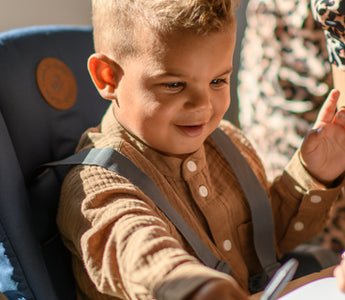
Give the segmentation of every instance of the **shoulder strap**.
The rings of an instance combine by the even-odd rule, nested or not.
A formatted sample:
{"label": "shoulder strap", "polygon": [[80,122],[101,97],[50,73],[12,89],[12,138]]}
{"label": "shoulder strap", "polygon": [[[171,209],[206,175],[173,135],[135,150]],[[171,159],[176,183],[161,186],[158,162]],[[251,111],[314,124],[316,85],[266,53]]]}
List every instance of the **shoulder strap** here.
{"label": "shoulder strap", "polygon": [[279,266],[280,265],[277,261],[274,243],[273,220],[270,202],[266,193],[249,164],[231,140],[221,129],[217,128],[211,135],[211,137],[228,162],[240,184],[249,204],[251,211],[253,226],[254,244],[260,262],[267,276],[271,278]]}
{"label": "shoulder strap", "polygon": [[143,191],[149,198],[153,200],[159,209],[166,215],[188,242],[198,257],[203,263],[211,268],[218,270],[225,273],[230,274],[231,270],[227,263],[223,260],[219,260],[188,225],[163,195],[153,180],[143,172],[130,160],[112,148],[94,148],[92,149],[83,151],[75,154],[62,160],[44,164],[44,166],[75,165],[81,164],[86,165],[94,165],[101,166],[126,178]]}
{"label": "shoulder strap", "polygon": [[[108,148],[98,149],[94,148],[92,149],[83,151],[62,160],[46,164],[43,166],[74,165],[80,164],[91,165],[98,165],[115,172],[128,179],[137,186],[148,196],[153,200],[159,209],[161,209],[187,240],[201,261],[206,265],[210,267],[229,274],[231,270],[224,260],[220,261],[192,230],[167,200],[153,181],[130,160],[112,148]],[[272,213],[270,203],[266,193],[246,160],[231,140],[221,129],[217,128],[211,135],[211,137],[233,170],[239,182],[246,197],[251,210],[253,225],[254,239],[254,243],[258,257],[267,278],[263,279],[263,276],[255,280],[266,281],[273,276],[280,264],[277,261],[274,245],[273,224]],[[254,284],[263,285],[263,282]]]}

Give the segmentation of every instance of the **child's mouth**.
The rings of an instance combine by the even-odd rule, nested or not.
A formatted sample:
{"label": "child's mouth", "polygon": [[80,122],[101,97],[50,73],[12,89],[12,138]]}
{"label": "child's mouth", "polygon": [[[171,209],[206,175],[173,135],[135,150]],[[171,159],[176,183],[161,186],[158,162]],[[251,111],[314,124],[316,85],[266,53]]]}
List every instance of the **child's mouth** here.
{"label": "child's mouth", "polygon": [[204,124],[199,124],[201,125],[193,125],[189,126],[185,125],[177,125],[178,128],[186,135],[190,137],[195,137],[199,136],[202,132],[204,127]]}

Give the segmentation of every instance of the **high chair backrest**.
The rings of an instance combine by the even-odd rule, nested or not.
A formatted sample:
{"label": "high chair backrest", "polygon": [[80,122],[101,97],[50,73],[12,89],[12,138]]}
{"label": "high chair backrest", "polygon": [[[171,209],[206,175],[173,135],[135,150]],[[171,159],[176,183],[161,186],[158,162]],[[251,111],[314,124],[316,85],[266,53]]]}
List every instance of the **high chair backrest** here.
{"label": "high chair backrest", "polygon": [[6,249],[4,255],[14,268],[11,279],[16,285],[18,292],[28,299],[50,300],[57,299],[74,299],[73,279],[68,254],[59,237],[55,219],[62,176],[54,171],[50,171],[37,178],[35,172],[36,168],[44,163],[62,158],[73,153],[81,134],[86,128],[97,125],[109,104],[99,96],[88,74],[86,63],[89,55],[93,52],[92,31],[90,27],[61,26],[39,26],[12,30],[0,34],[0,249]]}
{"label": "high chair backrest", "polygon": [[[11,283],[7,288],[16,290],[6,290],[6,295],[15,295],[27,299],[48,300],[67,300],[75,298],[69,253],[64,247],[60,239],[55,220],[60,188],[63,175],[58,169],[51,170],[37,177],[35,171],[41,164],[63,158],[73,153],[80,136],[85,129],[98,124],[109,103],[101,99],[92,83],[87,71],[86,64],[88,56],[93,52],[92,31],[91,27],[61,26],[39,26],[17,29],[0,33],[0,265],[2,258],[9,259]],[[234,69],[231,81],[231,89],[232,105],[225,117],[237,124],[237,71],[239,67],[239,51],[245,25],[245,10],[248,0],[242,0],[237,13],[238,31],[234,62]]]}

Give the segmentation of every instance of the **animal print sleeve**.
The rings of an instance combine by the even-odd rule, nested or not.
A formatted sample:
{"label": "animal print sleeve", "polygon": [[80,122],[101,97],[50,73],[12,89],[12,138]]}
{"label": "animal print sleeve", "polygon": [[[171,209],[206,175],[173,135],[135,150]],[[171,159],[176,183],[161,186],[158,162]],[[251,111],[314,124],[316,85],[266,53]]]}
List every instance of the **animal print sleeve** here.
{"label": "animal print sleeve", "polygon": [[324,30],[327,42],[327,46],[329,55],[329,59],[331,63],[337,65],[341,70],[345,71],[345,0],[311,0],[311,4],[314,18],[317,22],[319,22]]}

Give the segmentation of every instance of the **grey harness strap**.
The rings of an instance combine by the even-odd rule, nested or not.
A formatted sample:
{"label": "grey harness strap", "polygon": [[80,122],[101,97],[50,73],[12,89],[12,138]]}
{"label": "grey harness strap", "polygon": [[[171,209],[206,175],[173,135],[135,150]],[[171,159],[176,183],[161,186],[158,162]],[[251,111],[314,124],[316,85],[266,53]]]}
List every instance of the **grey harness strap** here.
{"label": "grey harness strap", "polygon": [[230,274],[231,270],[230,268],[224,260],[219,261],[217,257],[210,250],[187,224],[184,220],[171,205],[158,188],[154,181],[137,167],[133,162],[112,148],[104,148],[100,149],[95,148],[83,151],[75,154],[62,160],[46,164],[43,166],[72,165],[76,165],[80,164],[87,165],[95,165],[103,167],[124,177],[143,191],[171,221],[188,242],[200,260],[206,265],[214,269]]}
{"label": "grey harness strap", "polygon": [[[211,134],[211,137],[227,160],[240,184],[250,206],[252,218],[254,235],[254,242],[257,253],[262,266],[269,266],[277,263],[274,245],[273,220],[271,206],[266,193],[253,171],[246,160],[226,134],[222,130],[218,129]],[[270,277],[274,274],[268,274]]]}
{"label": "grey harness strap", "polygon": [[281,264],[277,261],[274,243],[274,234],[273,230],[274,226],[270,202],[266,193],[252,169],[246,160],[231,140],[221,129],[217,128],[210,136],[226,159],[233,171],[241,186],[250,207],[252,218],[254,243],[257,255],[265,273],[250,278],[249,283],[249,289],[253,292],[261,290],[273,275]]}
{"label": "grey harness strap", "polygon": [[[210,136],[229,164],[238,180],[246,197],[250,207],[252,216],[254,235],[254,243],[259,260],[265,272],[248,281],[251,292],[260,291],[272,276],[280,264],[277,261],[274,245],[273,224],[272,212],[269,200],[266,193],[248,163],[231,140],[221,129],[217,128]],[[214,269],[230,274],[231,270],[227,263],[223,260],[220,261],[187,224],[164,196],[152,179],[143,172],[130,160],[112,148],[106,148],[98,149],[94,148],[92,149],[83,151],[62,160],[46,164],[43,166],[74,165],[80,164],[101,166],[126,178],[143,191],[146,195],[152,199],[160,210],[162,210],[179,231],[185,238],[191,246],[200,260],[206,265]]]}

